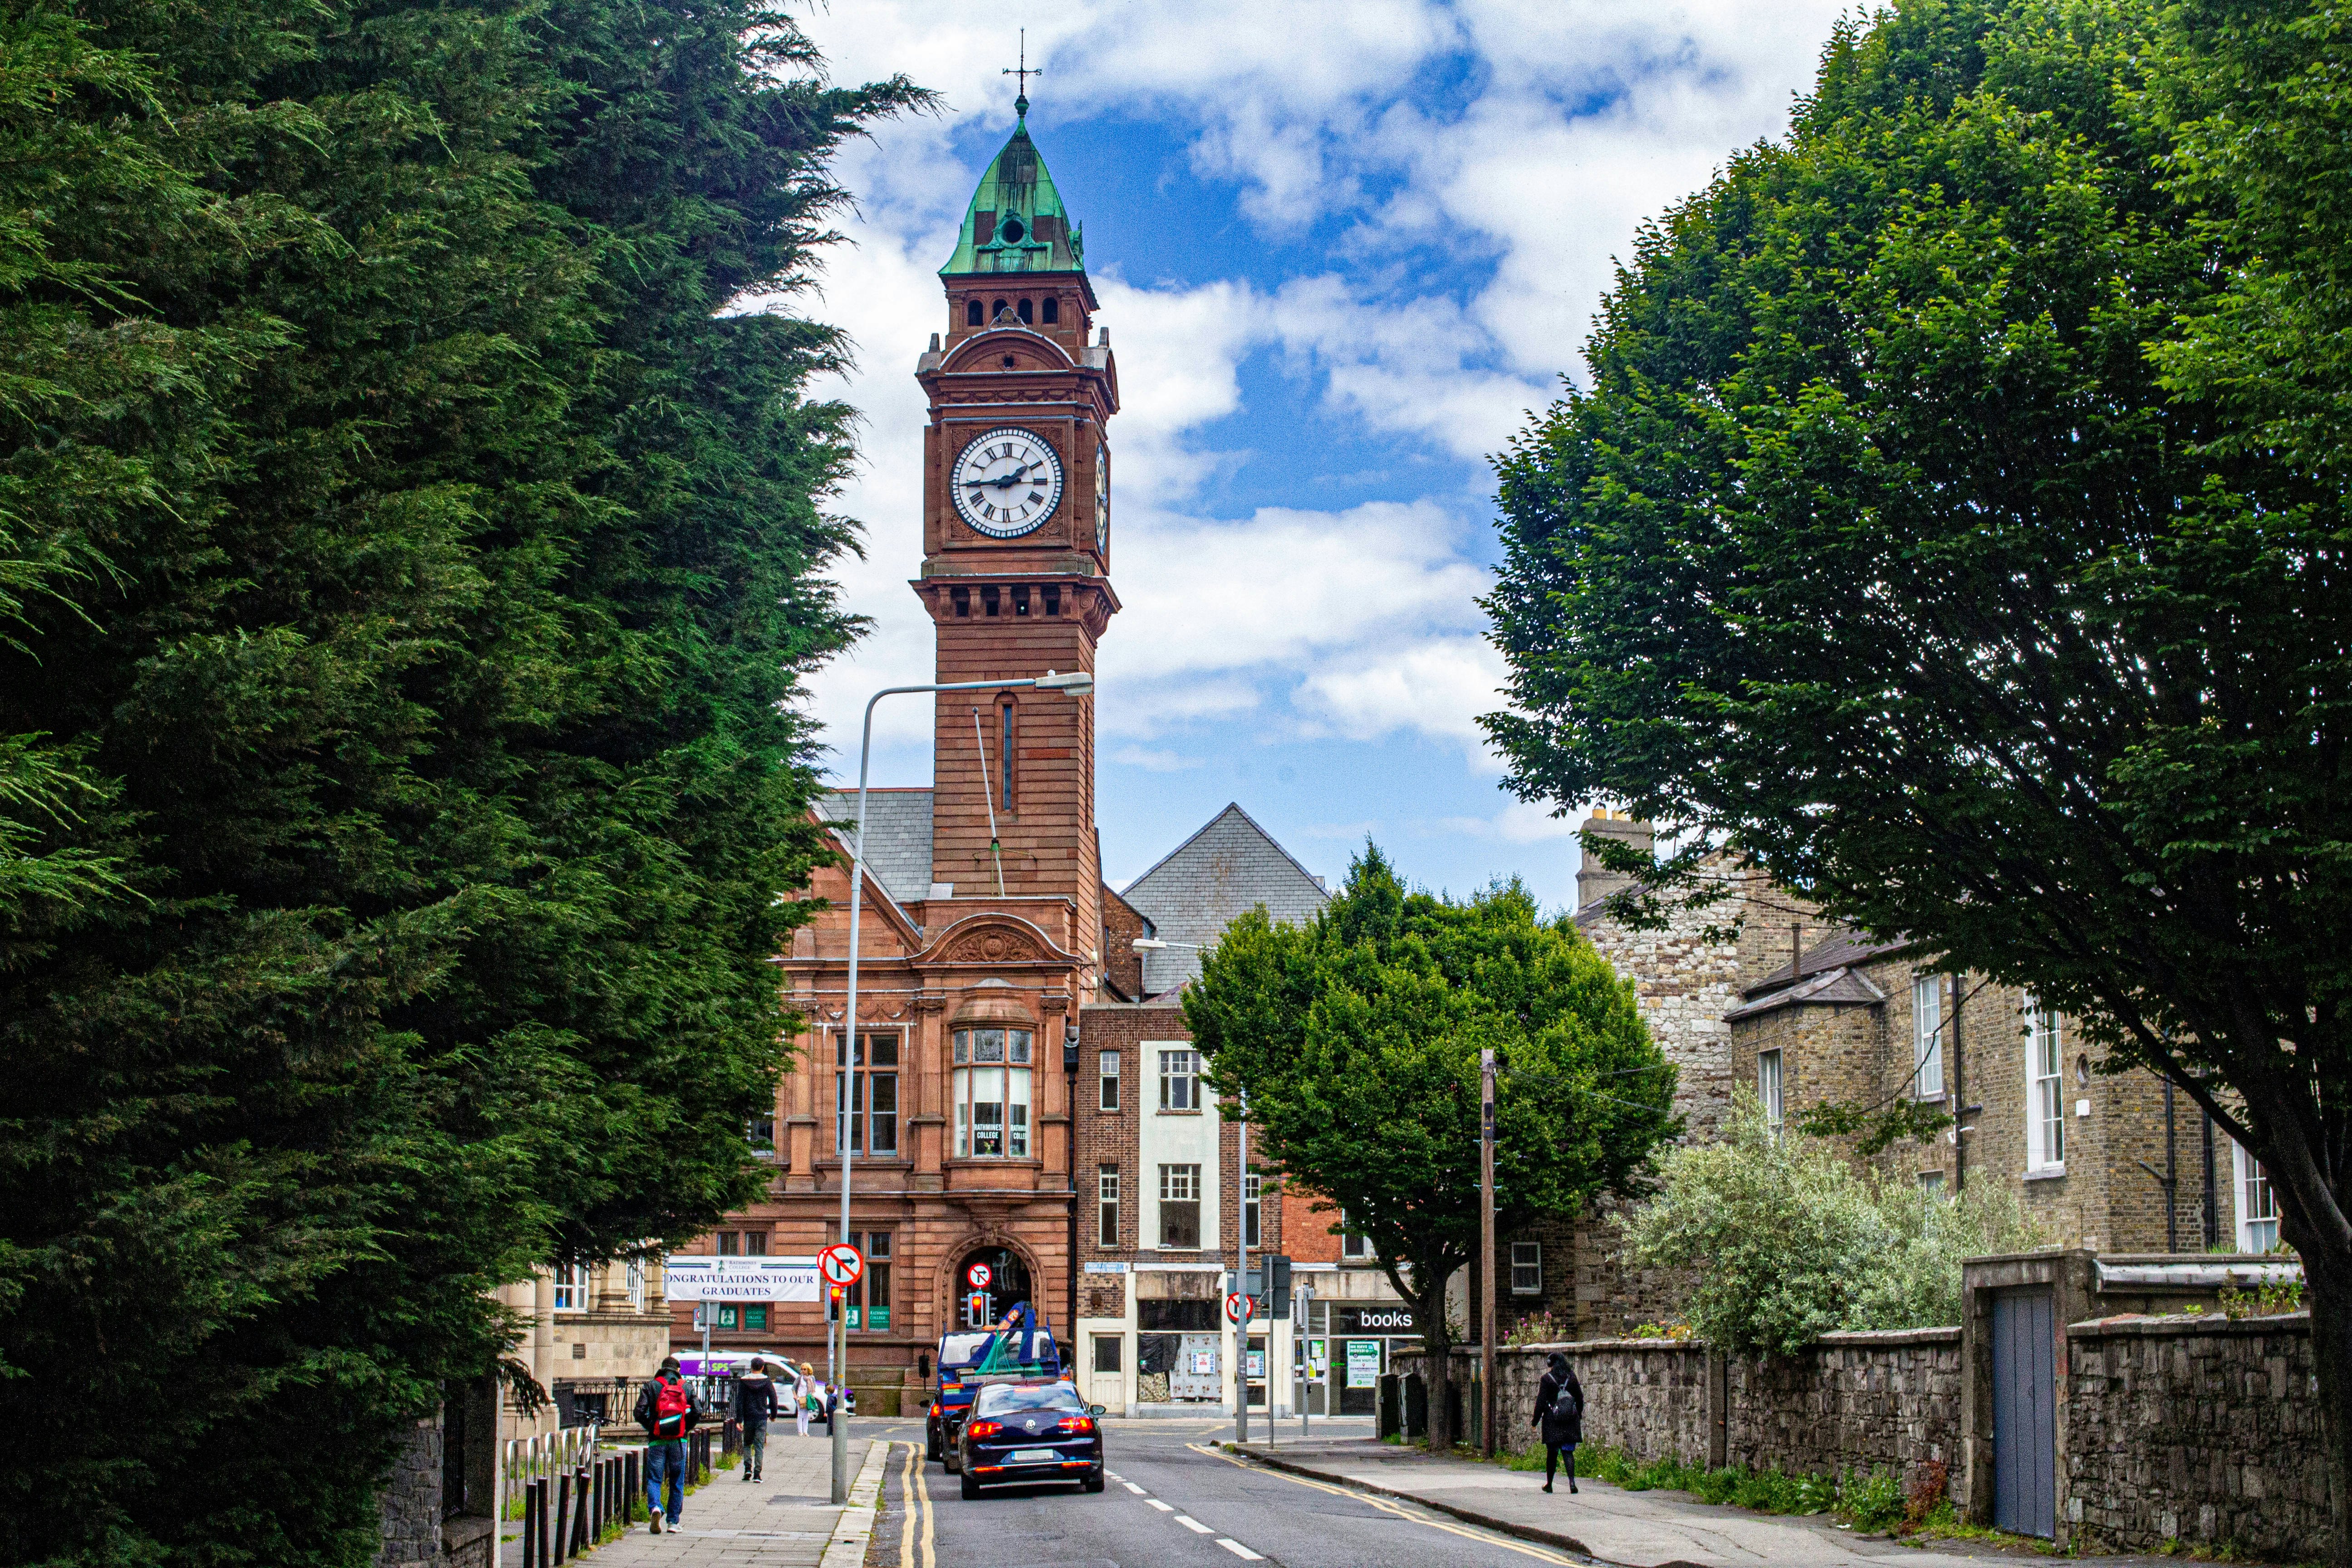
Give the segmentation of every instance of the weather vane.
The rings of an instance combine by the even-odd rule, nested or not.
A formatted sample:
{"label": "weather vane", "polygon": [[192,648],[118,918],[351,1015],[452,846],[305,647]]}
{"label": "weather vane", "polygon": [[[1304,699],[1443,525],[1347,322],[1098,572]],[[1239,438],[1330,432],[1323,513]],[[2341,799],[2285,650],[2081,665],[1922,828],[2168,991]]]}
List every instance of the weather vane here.
{"label": "weather vane", "polygon": [[1025,63],[1025,27],[1020,30],[1019,67],[1003,68],[1001,74],[1012,74],[1017,77],[1015,107],[1017,115],[1024,118],[1029,104],[1025,93],[1025,79],[1028,75],[1042,74],[1042,68],[1026,68]]}

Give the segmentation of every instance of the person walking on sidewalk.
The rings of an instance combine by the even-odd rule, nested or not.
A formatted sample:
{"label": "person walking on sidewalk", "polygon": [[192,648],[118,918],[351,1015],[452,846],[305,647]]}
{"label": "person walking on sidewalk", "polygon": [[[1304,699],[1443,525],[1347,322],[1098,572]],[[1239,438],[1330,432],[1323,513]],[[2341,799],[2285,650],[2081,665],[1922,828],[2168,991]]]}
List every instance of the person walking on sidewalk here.
{"label": "person walking on sidewalk", "polygon": [[[646,1432],[646,1484],[651,1533],[661,1534],[666,1523],[672,1531],[678,1528],[687,1482],[687,1438],[698,1424],[702,1412],[680,1375],[678,1359],[672,1355],[662,1362],[656,1379],[642,1389],[635,1409],[635,1421]],[[662,1479],[666,1474],[669,1482],[666,1510],[662,1494]]]}
{"label": "person walking on sidewalk", "polygon": [[818,1385],[811,1364],[803,1362],[800,1368],[801,1375],[795,1395],[796,1431],[798,1436],[804,1438],[809,1436],[810,1419],[817,1407]]}
{"label": "person walking on sidewalk", "polygon": [[741,1435],[742,1451],[742,1479],[746,1483],[761,1479],[767,1423],[777,1410],[775,1383],[767,1373],[765,1360],[754,1358],[748,1372],[736,1381],[734,1406]]}
{"label": "person walking on sidewalk", "polygon": [[1564,1353],[1554,1352],[1549,1356],[1549,1369],[1539,1384],[1531,1425],[1538,1427],[1546,1450],[1546,1479],[1542,1490],[1552,1492],[1554,1473],[1564,1453],[1570,1493],[1577,1492],[1574,1451],[1580,1440],[1583,1397],[1580,1384]]}

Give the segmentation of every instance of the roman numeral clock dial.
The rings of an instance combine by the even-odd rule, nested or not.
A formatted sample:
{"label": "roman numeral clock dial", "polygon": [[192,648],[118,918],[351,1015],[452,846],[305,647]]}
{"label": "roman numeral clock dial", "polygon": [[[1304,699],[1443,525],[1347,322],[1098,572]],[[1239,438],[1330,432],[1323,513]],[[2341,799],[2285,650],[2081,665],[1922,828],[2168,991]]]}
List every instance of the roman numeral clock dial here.
{"label": "roman numeral clock dial", "polygon": [[958,512],[973,530],[994,538],[1015,538],[1034,531],[1050,517],[1061,497],[1064,481],[1061,461],[1050,445],[1033,432],[1015,427],[999,427],[980,436],[966,445],[956,459],[951,476],[953,502]]}

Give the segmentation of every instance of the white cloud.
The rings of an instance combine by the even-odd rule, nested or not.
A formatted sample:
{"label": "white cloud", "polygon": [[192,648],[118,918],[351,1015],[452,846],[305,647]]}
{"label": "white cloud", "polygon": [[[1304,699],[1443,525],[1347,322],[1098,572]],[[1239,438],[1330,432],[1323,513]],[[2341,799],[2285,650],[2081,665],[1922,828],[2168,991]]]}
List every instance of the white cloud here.
{"label": "white cloud", "polygon": [[1588,812],[1579,807],[1564,816],[1554,816],[1549,805],[1513,800],[1487,816],[1455,816],[1438,819],[1429,826],[1435,830],[1478,839],[1518,845],[1577,838]]}
{"label": "white cloud", "polygon": [[1163,749],[1155,750],[1130,744],[1110,754],[1108,760],[1115,763],[1140,768],[1150,772],[1167,773],[1194,769],[1202,765],[1202,759],[1182,755],[1175,751]]}
{"label": "white cloud", "polygon": [[[1779,130],[1844,0],[1760,7],[1722,0],[1632,8],[1610,0],[1064,1],[1031,26],[1037,130],[1051,159],[1053,124],[1107,117],[1151,121],[1186,145],[1193,174],[1236,188],[1244,216],[1277,246],[1330,234],[1312,267],[1295,275],[1138,282],[1100,255],[1094,272],[1120,367],[1115,580],[1127,605],[1102,647],[1102,729],[1132,742],[1248,721],[1255,732],[1366,740],[1408,731],[1460,746],[1486,773],[1474,719],[1496,707],[1501,661],[1478,637],[1486,574],[1472,555],[1483,521],[1464,513],[1459,463],[1497,450],[1554,393],[1637,226],[1700,186],[1737,147]],[[945,314],[936,277],[977,174],[966,129],[1010,130],[1010,38],[996,18],[939,0],[875,0],[807,14],[806,26],[841,82],[903,73],[945,95],[943,114],[908,117],[845,149],[835,174],[859,199],[814,308],[852,332],[861,356],[845,394],[865,415],[865,463],[841,501],[866,527],[867,558],[840,572],[845,599],[877,623],[871,638],[814,681],[814,707],[840,747],[853,746],[864,695],[880,685],[929,679],[931,631],[904,584],[920,560],[919,450],[925,411],[911,362]],[[1398,473],[1434,459],[1423,498],[1334,510],[1263,509],[1244,520],[1202,516],[1202,498],[1253,455],[1217,448],[1202,432],[1245,409],[1242,366],[1270,349],[1324,414],[1391,442]],[[881,750],[906,773],[928,753],[928,705],[903,699],[877,716]],[[1559,836],[1515,805],[1474,830],[1512,844]],[[1134,744],[1114,758],[1178,757],[1188,748]]]}

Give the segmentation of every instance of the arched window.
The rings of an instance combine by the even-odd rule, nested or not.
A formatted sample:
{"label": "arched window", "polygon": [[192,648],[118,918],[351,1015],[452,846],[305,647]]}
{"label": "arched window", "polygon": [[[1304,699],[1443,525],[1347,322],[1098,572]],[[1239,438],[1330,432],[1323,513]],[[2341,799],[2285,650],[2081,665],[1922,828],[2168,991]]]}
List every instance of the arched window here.
{"label": "arched window", "polygon": [[966,311],[966,325],[971,326],[983,326],[983,305],[978,299],[968,301]]}
{"label": "arched window", "polygon": [[1044,300],[1042,306],[1042,321],[1049,324],[1058,323],[1058,298],[1049,297]]}
{"label": "arched window", "polygon": [[1023,298],[1018,301],[1017,313],[1019,320],[1025,325],[1033,322],[1033,300],[1027,298]]}
{"label": "arched window", "polygon": [[1008,302],[1004,300],[999,299],[993,301],[990,316],[992,321],[1002,318],[1008,308]]}

